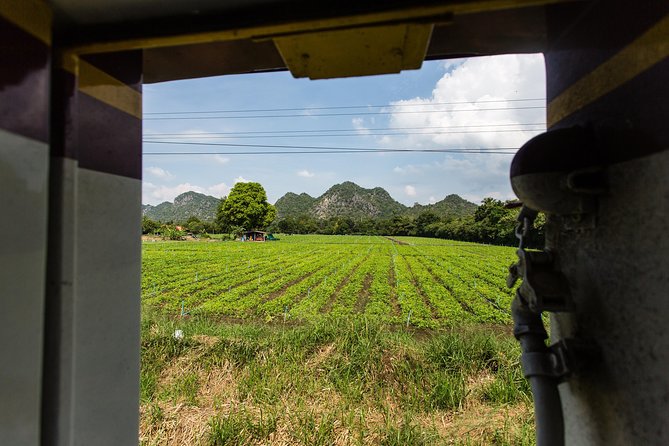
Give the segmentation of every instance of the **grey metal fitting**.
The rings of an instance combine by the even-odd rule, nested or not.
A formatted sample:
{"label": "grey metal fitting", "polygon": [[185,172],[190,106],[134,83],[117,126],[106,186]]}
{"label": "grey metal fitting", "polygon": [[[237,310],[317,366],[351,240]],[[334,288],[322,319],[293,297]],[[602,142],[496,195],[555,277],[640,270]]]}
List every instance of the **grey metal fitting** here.
{"label": "grey metal fitting", "polygon": [[602,168],[595,137],[590,130],[581,127],[574,127],[546,132],[531,139],[519,149],[512,162],[510,172],[511,185],[515,193],[525,206],[551,214],[565,215],[593,213],[596,209],[596,195],[602,193],[606,188],[606,179]]}

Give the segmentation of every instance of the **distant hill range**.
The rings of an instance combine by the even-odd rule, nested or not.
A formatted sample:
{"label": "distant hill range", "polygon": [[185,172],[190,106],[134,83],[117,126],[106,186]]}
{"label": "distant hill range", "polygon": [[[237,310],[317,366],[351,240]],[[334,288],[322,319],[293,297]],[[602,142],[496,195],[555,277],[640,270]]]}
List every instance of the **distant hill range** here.
{"label": "distant hill range", "polygon": [[345,182],[331,187],[324,194],[316,198],[304,193],[298,195],[291,192],[287,193],[276,202],[277,216],[280,219],[302,215],[308,215],[320,219],[325,219],[333,217],[347,217],[355,219],[368,218],[390,218],[396,215],[407,215],[416,216],[422,212],[429,211],[433,212],[440,217],[449,217],[456,218],[471,214],[476,210],[477,205],[467,201],[455,194],[449,195],[442,200],[433,204],[423,205],[418,204],[408,207],[394,200],[384,188],[365,189],[351,182]]}
{"label": "distant hill range", "polygon": [[174,222],[185,222],[189,217],[194,216],[203,221],[212,222],[215,218],[220,199],[215,197],[202,194],[196,192],[190,191],[181,194],[175,198],[173,203],[165,202],[159,204],[155,206],[149,205],[142,205],[142,214],[147,217],[153,220],[163,222],[173,221]]}
{"label": "distant hill range", "polygon": [[[433,204],[422,205],[417,203],[408,207],[394,200],[387,191],[380,187],[365,189],[352,182],[345,182],[333,186],[316,199],[305,193],[297,194],[289,192],[275,202],[278,219],[308,215],[318,219],[327,219],[333,217],[348,217],[356,220],[366,218],[379,218],[384,219],[399,215],[416,216],[422,212],[430,211],[442,218],[447,217],[455,218],[472,214],[478,206],[454,194],[448,195],[444,199]],[[143,215],[160,222],[183,222],[193,215],[203,221],[214,221],[220,199],[191,191],[177,196],[173,203],[165,202],[155,206],[149,205],[142,205]]]}

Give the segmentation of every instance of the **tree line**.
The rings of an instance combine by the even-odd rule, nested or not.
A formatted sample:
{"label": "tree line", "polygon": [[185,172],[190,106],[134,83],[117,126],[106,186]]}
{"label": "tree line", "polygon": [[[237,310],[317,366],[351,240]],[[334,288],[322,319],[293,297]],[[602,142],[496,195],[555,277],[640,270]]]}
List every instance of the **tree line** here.
{"label": "tree line", "polygon": [[[272,223],[269,229],[275,232],[292,234],[372,235],[433,237],[446,239],[512,246],[518,243],[515,233],[519,208],[507,208],[507,203],[493,198],[485,198],[482,203],[472,215],[461,217],[442,217],[430,211],[425,211],[415,216],[400,215],[387,219],[370,218],[364,219],[353,219],[346,217],[334,217],[327,219],[317,219],[308,215],[288,217]],[[534,223],[534,228],[528,240],[528,246],[541,247],[543,243],[543,235],[545,219],[541,214]]]}
{"label": "tree line", "polygon": [[[485,198],[473,214],[458,218],[442,217],[430,211],[425,211],[415,216],[400,215],[385,219],[374,218],[354,219],[347,217],[334,217],[326,219],[317,219],[309,215],[302,215],[275,220],[276,211],[272,205],[268,203],[264,189],[257,183],[238,183],[227,197],[220,202],[215,222],[200,221],[197,217],[190,217],[186,222],[169,222],[165,224],[156,222],[144,217],[142,224],[143,234],[156,233],[172,239],[179,238],[188,233],[205,236],[212,233],[227,234],[232,238],[246,230],[257,229],[266,229],[270,232],[290,234],[361,235],[411,236],[431,237],[463,241],[513,246],[518,243],[515,233],[519,209],[508,207],[506,202],[492,198]],[[528,247],[542,247],[545,218],[540,214],[529,237]],[[175,233],[176,226],[180,226],[182,230]]]}

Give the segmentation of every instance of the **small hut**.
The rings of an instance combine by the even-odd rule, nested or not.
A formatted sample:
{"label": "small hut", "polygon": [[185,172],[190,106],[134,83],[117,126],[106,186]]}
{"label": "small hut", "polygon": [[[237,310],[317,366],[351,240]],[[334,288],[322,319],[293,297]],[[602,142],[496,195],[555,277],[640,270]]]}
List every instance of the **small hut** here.
{"label": "small hut", "polygon": [[266,241],[266,232],[254,230],[255,231],[247,231],[243,233],[242,240],[245,241],[251,241],[262,242]]}

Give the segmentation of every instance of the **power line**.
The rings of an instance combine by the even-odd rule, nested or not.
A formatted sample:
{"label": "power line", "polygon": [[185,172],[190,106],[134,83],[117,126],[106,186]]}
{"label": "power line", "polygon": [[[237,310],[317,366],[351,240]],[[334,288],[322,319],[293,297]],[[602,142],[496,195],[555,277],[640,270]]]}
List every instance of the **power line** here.
{"label": "power line", "polygon": [[389,149],[387,150],[373,150],[351,151],[346,150],[324,151],[255,151],[233,152],[145,152],[142,154],[148,156],[153,155],[162,156],[185,155],[193,156],[208,155],[291,155],[314,154],[333,154],[356,153],[382,153],[403,152],[426,153],[447,153],[470,154],[505,155],[515,155],[515,152],[489,152],[467,151],[460,151],[445,149]]}
{"label": "power line", "polygon": [[[185,133],[161,133],[157,134],[153,133],[144,135],[144,137],[151,136],[174,136],[191,135],[195,136],[204,135],[236,135],[259,134],[306,133],[347,132],[357,131],[355,129],[299,129],[297,130],[277,130],[255,131],[216,132],[200,132],[184,134]],[[545,121],[540,123],[519,123],[497,124],[478,124],[454,126],[431,126],[409,127],[368,128],[363,130],[370,131],[410,130],[436,130],[466,128],[489,128],[498,127],[521,126],[542,126],[542,131],[546,125]]]}
{"label": "power line", "polygon": [[292,151],[288,152],[282,151],[265,151],[231,152],[146,152],[142,155],[172,156],[175,155],[191,155],[195,156],[206,155],[291,155],[314,154],[333,154],[356,153],[381,153],[404,152],[431,153],[447,153],[470,154],[505,155],[515,155],[515,152],[493,152],[459,151],[444,149],[408,149],[390,150],[356,151],[339,150],[335,151]]}
{"label": "power line", "polygon": [[[433,132],[409,132],[377,133],[321,134],[286,134],[248,135],[241,135],[237,136],[229,135],[203,134],[200,136],[193,134],[184,134],[172,136],[182,138],[186,140],[194,138],[211,139],[242,139],[283,138],[318,138],[349,137],[376,136],[396,136],[419,135],[465,134],[496,133],[540,132],[544,129],[504,129],[502,130],[455,131]],[[159,134],[157,135],[145,135],[145,138],[160,138],[168,134]]]}
{"label": "power line", "polygon": [[192,142],[166,141],[143,141],[149,144],[162,144],[185,145],[208,146],[241,147],[269,149],[281,149],[279,150],[269,151],[265,150],[261,151],[227,152],[144,152],[144,155],[232,155],[259,154],[306,154],[319,153],[323,154],[342,153],[390,153],[394,152],[459,153],[515,154],[515,148],[455,148],[433,149],[384,148],[341,147],[321,146],[275,145],[259,144],[204,143]]}
{"label": "power line", "polygon": [[197,111],[189,111],[155,112],[149,112],[143,114],[145,115],[163,115],[186,114],[228,113],[272,112],[281,111],[298,111],[329,110],[356,109],[365,108],[405,107],[428,106],[453,105],[492,103],[519,102],[540,101],[545,101],[547,98],[527,98],[525,99],[512,99],[490,100],[469,101],[447,102],[440,102],[424,104],[407,104],[363,105],[341,106],[312,107],[279,108],[257,109],[217,110]]}
{"label": "power line", "polygon": [[427,113],[444,113],[467,112],[501,111],[512,110],[539,109],[545,109],[545,106],[528,106],[524,107],[506,107],[498,108],[466,109],[436,110],[412,111],[382,112],[337,113],[307,114],[264,115],[242,116],[204,116],[192,117],[188,116],[182,117],[164,117],[144,118],[144,120],[198,120],[221,119],[250,119],[273,118],[315,117],[357,116],[372,115],[414,114]]}
{"label": "power line", "polygon": [[[327,146],[312,146],[282,145],[260,144],[247,144],[225,143],[211,143],[193,142],[171,141],[148,141],[144,140],[143,142],[153,144],[193,145],[200,146],[214,146],[237,147],[264,148],[294,149],[337,150],[396,150],[398,149],[380,148],[370,148]],[[514,150],[516,149],[504,148],[484,148],[468,149],[464,148],[459,150],[483,150],[487,151],[506,150]],[[405,149],[411,151],[416,149]]]}

